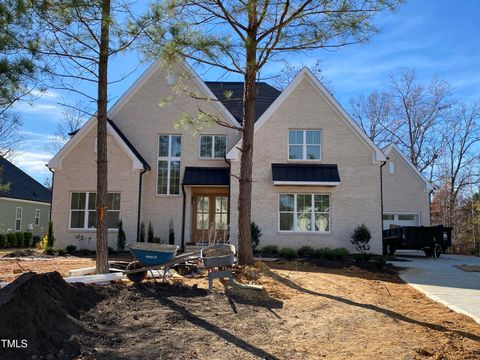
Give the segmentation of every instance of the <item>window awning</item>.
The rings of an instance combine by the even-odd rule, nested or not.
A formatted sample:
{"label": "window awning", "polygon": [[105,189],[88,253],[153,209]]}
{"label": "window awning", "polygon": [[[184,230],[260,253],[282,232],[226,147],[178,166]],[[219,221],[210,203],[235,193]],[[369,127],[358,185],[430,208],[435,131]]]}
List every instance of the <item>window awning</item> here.
{"label": "window awning", "polygon": [[186,167],[185,170],[182,185],[212,186],[229,186],[230,183],[229,168],[223,167]]}
{"label": "window awning", "polygon": [[274,185],[292,185],[315,186],[336,186],[340,184],[340,178],[336,164],[272,164],[272,179]]}

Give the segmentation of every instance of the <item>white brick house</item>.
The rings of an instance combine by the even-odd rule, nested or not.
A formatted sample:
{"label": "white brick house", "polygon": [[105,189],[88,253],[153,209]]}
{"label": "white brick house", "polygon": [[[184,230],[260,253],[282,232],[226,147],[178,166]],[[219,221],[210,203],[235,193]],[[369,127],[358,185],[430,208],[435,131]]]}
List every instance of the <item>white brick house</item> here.
{"label": "white brick house", "polygon": [[[184,112],[194,113],[200,108],[218,116],[225,122],[238,126],[242,119],[242,83],[226,82],[204,82],[184,63],[167,72],[158,61],[148,69],[108,112],[108,188],[111,193],[108,216],[110,222],[109,245],[115,247],[117,221],[123,219],[128,242],[137,241],[140,223],[152,223],[156,235],[168,241],[169,222],[174,222],[175,243],[181,246],[205,241],[210,229],[216,229],[217,236],[228,238],[235,244],[237,237],[237,211],[239,158],[240,134],[235,130],[219,126],[204,128],[197,134],[176,124]],[[255,132],[252,211],[252,218],[262,230],[261,246],[274,244],[296,248],[306,244],[315,247],[350,247],[350,236],[356,226],[363,222],[372,232],[372,251],[381,253],[382,218],[381,167],[388,157],[369,139],[308,69],[304,69],[282,93],[266,83],[258,83]],[[54,173],[52,216],[58,246],[74,245],[95,248],[96,119],[92,117],[48,164]],[[189,90],[218,101],[206,101],[181,93],[170,105],[158,106],[163,100],[174,95],[173,84],[180,80]],[[428,197],[414,210],[422,214],[428,205]],[[388,202],[395,203],[397,199],[389,197]]]}

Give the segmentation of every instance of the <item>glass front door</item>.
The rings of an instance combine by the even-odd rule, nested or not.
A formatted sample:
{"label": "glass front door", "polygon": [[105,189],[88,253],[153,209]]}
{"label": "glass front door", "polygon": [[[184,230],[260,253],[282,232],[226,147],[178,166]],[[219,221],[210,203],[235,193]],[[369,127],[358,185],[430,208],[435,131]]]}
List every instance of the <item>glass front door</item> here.
{"label": "glass front door", "polygon": [[220,243],[228,241],[228,195],[223,190],[221,193],[213,194],[197,194],[192,196],[192,243]]}

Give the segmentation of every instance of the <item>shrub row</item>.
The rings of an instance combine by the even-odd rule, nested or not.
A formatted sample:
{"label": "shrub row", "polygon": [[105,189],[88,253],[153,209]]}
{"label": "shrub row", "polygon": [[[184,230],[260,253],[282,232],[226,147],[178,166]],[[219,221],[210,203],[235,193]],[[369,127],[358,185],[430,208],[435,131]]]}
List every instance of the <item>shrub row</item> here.
{"label": "shrub row", "polygon": [[18,248],[26,247],[30,247],[34,245],[36,238],[29,232],[15,232],[17,233],[0,234],[0,248],[15,247],[20,247]]}
{"label": "shrub row", "polygon": [[278,256],[283,258],[292,259],[297,257],[306,258],[323,258],[329,260],[341,260],[346,257],[349,253],[347,249],[343,248],[337,248],[333,249],[327,248],[323,248],[315,249],[309,246],[304,246],[296,250],[288,247],[279,249],[279,247],[275,245],[270,245],[264,247],[261,252],[265,256]]}

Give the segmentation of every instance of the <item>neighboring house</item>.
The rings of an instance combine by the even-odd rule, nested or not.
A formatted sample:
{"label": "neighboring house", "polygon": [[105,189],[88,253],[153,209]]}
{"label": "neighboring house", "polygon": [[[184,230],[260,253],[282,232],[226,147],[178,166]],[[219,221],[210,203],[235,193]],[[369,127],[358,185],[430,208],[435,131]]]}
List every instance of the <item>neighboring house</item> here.
{"label": "neighboring house", "polygon": [[418,170],[401,151],[396,145],[390,144],[383,150],[388,158],[387,164],[382,168],[383,184],[383,228],[387,229],[393,226],[430,226],[430,195],[433,189],[432,185]]}
{"label": "neighboring house", "polygon": [[[176,244],[183,246],[215,239],[237,242],[237,215],[240,133],[234,129],[215,125],[196,132],[175,125],[185,112],[193,114],[200,108],[216,116],[223,122],[236,127],[242,120],[242,104],[243,84],[232,82],[203,82],[185,62],[167,72],[158,61],[147,70],[108,112],[108,177],[109,201],[107,219],[109,226],[109,246],[115,247],[118,221],[122,218],[128,242],[137,241],[141,221],[147,225],[151,221],[156,235],[168,242],[169,223],[173,220]],[[276,245],[297,248],[304,245],[316,247],[351,247],[350,238],[355,227],[364,223],[372,233],[371,250],[377,253],[382,252],[381,166],[387,159],[384,153],[369,139],[308,69],[303,69],[282,93],[264,82],[257,85],[257,93],[253,177],[252,218],[263,231],[259,246]],[[95,248],[96,118],[91,118],[54,157],[48,165],[54,172],[52,218],[58,246],[74,245]],[[174,84],[179,81],[196,95],[175,94]],[[172,104],[160,106],[164,99],[176,96]]]}
{"label": "neighboring house", "polygon": [[23,231],[29,231],[36,235],[41,235],[46,232],[48,226],[50,211],[51,191],[45,187],[11,163],[2,157],[0,157],[0,184],[7,187],[4,191],[0,191],[0,233]]}

